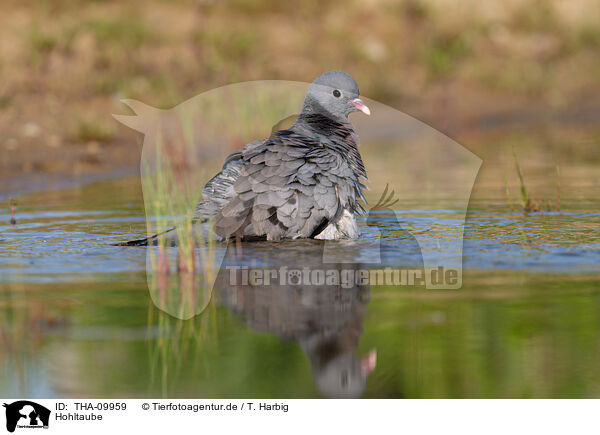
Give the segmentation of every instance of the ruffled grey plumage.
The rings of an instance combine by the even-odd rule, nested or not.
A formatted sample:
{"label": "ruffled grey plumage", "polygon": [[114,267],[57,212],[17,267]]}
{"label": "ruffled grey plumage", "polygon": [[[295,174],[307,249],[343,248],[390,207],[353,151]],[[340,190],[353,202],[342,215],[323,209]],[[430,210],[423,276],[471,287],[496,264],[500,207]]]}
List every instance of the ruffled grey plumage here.
{"label": "ruffled grey plumage", "polygon": [[366,179],[366,172],[357,147],[358,138],[348,121],[343,122],[318,114],[301,114],[295,124],[289,129],[275,132],[271,137],[259,143],[255,142],[229,157],[221,172],[208,183],[203,193],[203,201],[198,205],[197,216],[201,219],[213,218],[217,235],[223,238],[236,236],[246,239],[264,238],[274,240],[315,237],[346,210],[352,215],[364,211],[357,199],[362,198],[362,179]]}
{"label": "ruffled grey plumage", "polygon": [[348,119],[350,113],[359,110],[369,114],[369,110],[358,98],[358,87],[352,77],[342,71],[331,71],[320,76],[310,86],[297,121],[288,129],[276,131],[267,139],[250,143],[227,158],[220,172],[207,183],[202,192],[202,201],[196,206],[195,222],[201,226],[211,222],[218,237],[225,239],[236,237],[246,240],[264,239],[273,240],[308,238],[336,239],[357,237],[359,233],[354,216],[364,211],[358,200],[365,200],[362,191],[367,175],[358,147],[358,137]]}

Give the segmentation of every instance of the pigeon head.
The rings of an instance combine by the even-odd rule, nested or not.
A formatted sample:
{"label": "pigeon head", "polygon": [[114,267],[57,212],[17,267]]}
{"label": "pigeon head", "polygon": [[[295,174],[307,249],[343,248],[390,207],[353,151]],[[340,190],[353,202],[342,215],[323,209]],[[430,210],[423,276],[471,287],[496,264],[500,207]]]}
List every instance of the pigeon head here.
{"label": "pigeon head", "polygon": [[368,375],[375,369],[376,363],[376,351],[372,350],[360,360],[357,360],[352,350],[344,354],[340,355],[319,370],[314,374],[316,386],[320,393],[326,397],[335,398],[357,398],[361,396],[365,390]]}
{"label": "pigeon head", "polygon": [[348,74],[342,71],[330,71],[322,74],[311,84],[305,98],[302,110],[302,114],[321,114],[336,119],[346,119],[350,113],[360,111],[370,116],[370,110],[359,97],[359,89],[357,84],[353,78]]}

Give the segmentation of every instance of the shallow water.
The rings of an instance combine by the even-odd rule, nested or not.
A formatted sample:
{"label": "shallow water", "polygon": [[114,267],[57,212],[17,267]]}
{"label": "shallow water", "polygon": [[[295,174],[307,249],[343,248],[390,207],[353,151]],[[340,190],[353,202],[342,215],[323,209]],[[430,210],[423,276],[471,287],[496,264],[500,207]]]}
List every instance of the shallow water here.
{"label": "shallow water", "polygon": [[[189,321],[178,320],[160,311],[151,301],[146,280],[146,248],[121,248],[110,244],[144,235],[146,226],[138,180],[114,180],[63,191],[33,194],[20,199],[16,225],[0,225],[0,395],[4,397],[143,397],[147,396],[198,397],[599,397],[600,393],[600,215],[597,201],[565,201],[561,212],[523,214],[517,207],[478,196],[472,200],[465,226],[463,287],[459,290],[427,290],[421,286],[352,286],[347,289],[285,285],[237,287],[218,281],[210,303],[202,313]],[[417,201],[404,201],[401,209],[375,212],[361,218],[362,240],[342,247],[358,267],[373,268],[369,249],[381,246],[382,265],[393,267],[419,267],[423,262],[418,241],[432,239],[442,256],[448,239],[447,228],[461,224],[460,212],[447,203],[423,210]],[[321,263],[322,242],[248,244],[237,250],[237,264],[308,266]],[[7,223],[11,215],[5,208],[0,214],[0,222]]]}

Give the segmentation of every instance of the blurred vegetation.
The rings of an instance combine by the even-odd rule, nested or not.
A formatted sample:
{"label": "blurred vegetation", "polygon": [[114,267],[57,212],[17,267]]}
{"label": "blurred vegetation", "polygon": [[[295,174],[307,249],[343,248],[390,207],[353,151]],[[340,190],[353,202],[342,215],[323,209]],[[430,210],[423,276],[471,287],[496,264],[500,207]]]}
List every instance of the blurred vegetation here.
{"label": "blurred vegetation", "polygon": [[365,95],[387,103],[401,103],[449,81],[468,84],[477,91],[493,88],[534,94],[543,98],[572,95],[589,87],[597,87],[600,62],[596,51],[600,44],[600,27],[596,24],[600,6],[594,0],[579,0],[566,4],[557,0],[517,0],[500,4],[478,3],[460,4],[445,0],[357,1],[284,2],[237,0],[218,2],[213,0],[168,2],[155,0],[145,2],[82,0],[45,0],[26,6],[19,2],[5,2],[4,13],[7,26],[3,26],[3,91],[18,94],[35,81],[37,99],[60,94],[66,101],[89,100],[89,112],[96,111],[92,99],[119,96],[138,98],[163,107],[172,106],[200,91],[236,81],[258,79],[290,79],[309,81],[325,70],[337,68],[347,70],[357,78]]}
{"label": "blurred vegetation", "polygon": [[[85,172],[95,168],[99,172],[110,170],[110,163],[137,168],[138,155],[114,150],[130,150],[136,134],[118,126],[109,114],[124,111],[118,100],[130,97],[166,109],[209,89],[239,81],[270,79],[282,79],[309,82],[325,70],[342,69],[356,77],[362,94],[405,111],[449,134],[461,128],[475,130],[487,113],[514,113],[514,119],[529,119],[524,111],[567,110],[594,103],[600,92],[600,24],[600,4],[595,0],[513,0],[505,2],[454,2],[447,0],[289,1],[285,2],[238,0],[115,1],[107,0],[43,0],[29,4],[11,0],[4,1],[0,30],[0,128],[1,172],[8,174],[37,171],[66,171],[55,159],[60,155],[81,161],[65,166]],[[104,159],[75,148],[94,141],[108,152]],[[454,136],[465,145],[472,146],[464,137]]]}
{"label": "blurred vegetation", "polygon": [[[121,281],[109,291],[105,284],[90,284],[88,291],[82,293],[80,284],[36,287],[39,291],[14,290],[0,293],[0,391],[4,396],[131,397],[269,397],[318,397],[307,358],[297,344],[248,328],[244,319],[213,303],[201,316],[183,322],[159,311],[149,302],[143,275],[136,281]],[[419,289],[373,287],[358,352],[377,349],[378,365],[368,380],[365,396],[383,398],[590,398],[600,395],[600,370],[597,363],[600,344],[597,280],[594,276],[535,275],[518,273],[512,276],[470,272],[462,291],[423,291]]]}

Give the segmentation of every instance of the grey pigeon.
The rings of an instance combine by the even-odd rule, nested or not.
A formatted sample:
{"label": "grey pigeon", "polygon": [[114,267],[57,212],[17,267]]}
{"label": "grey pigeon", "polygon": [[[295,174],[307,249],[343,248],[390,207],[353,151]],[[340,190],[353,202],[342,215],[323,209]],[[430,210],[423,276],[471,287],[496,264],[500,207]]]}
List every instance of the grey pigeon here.
{"label": "grey pigeon", "polygon": [[[212,222],[218,239],[238,238],[242,240],[277,240],[306,238],[325,239],[357,238],[359,233],[355,215],[364,211],[358,200],[364,198],[362,191],[367,176],[358,148],[359,139],[348,119],[350,113],[360,111],[369,115],[371,110],[359,99],[359,89],[354,79],[344,71],[330,71],[321,75],[310,85],[298,119],[290,128],[274,132],[269,138],[252,142],[228,156],[220,172],[207,183],[202,192],[202,201],[196,206],[194,222],[200,226]],[[146,245],[156,240],[157,236],[146,239],[130,241],[123,245]]]}
{"label": "grey pigeon", "polygon": [[[365,269],[362,263],[327,263],[327,275],[334,274],[339,280],[330,282],[310,280],[305,282],[307,276],[315,277],[314,272],[323,271],[322,245],[299,240],[292,244],[277,246],[264,252],[259,261],[271,269],[281,266],[276,277],[264,281],[249,283],[243,281],[243,274],[249,272],[239,267],[246,259],[258,259],[254,246],[232,246],[225,256],[214,287],[213,299],[216,303],[243,317],[248,327],[255,332],[274,334],[284,341],[297,343],[306,355],[318,391],[326,397],[347,398],[359,397],[364,392],[369,374],[376,368],[377,353],[375,349],[359,356],[358,348],[363,331],[363,324],[370,298],[370,288],[354,278],[359,270]],[[293,272],[301,267],[303,272],[294,278]]]}

